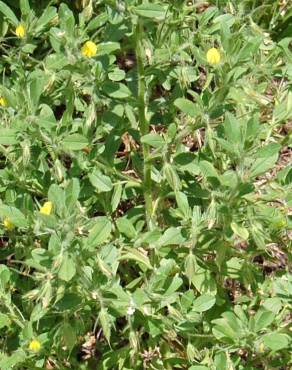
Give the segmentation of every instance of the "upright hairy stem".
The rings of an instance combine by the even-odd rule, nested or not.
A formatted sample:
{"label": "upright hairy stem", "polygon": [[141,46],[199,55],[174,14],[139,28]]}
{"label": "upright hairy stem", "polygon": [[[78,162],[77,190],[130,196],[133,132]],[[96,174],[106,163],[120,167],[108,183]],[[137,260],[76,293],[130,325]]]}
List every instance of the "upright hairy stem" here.
{"label": "upright hairy stem", "polygon": [[[137,62],[138,82],[138,97],[139,119],[139,125],[141,136],[145,135],[149,133],[149,123],[146,117],[145,77],[144,64],[144,52],[142,43],[143,27],[142,22],[143,21],[139,20],[136,29],[136,58]],[[153,212],[152,191],[151,186],[151,164],[149,160],[149,145],[144,143],[142,144],[144,164],[143,173],[143,180],[144,194],[145,204],[146,218],[149,231],[154,227]]]}

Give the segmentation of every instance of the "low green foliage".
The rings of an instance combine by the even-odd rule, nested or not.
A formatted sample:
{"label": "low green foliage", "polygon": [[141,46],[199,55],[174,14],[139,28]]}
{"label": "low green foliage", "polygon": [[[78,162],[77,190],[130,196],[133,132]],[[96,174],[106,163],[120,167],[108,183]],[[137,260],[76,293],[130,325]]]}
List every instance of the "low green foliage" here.
{"label": "low green foliage", "polygon": [[291,256],[291,135],[292,99],[291,8],[288,1],[250,1],[78,0],[74,1],[0,0],[1,73],[0,96],[0,212],[1,226],[0,249],[0,369],[156,369],[223,370],[288,369],[291,365],[291,332],[289,328],[292,282],[288,267]]}

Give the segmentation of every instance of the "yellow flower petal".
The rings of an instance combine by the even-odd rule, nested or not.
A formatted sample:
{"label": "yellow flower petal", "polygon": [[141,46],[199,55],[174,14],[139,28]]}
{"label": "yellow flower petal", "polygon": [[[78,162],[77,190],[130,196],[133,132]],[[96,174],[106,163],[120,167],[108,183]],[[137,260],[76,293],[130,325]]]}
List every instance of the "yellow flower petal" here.
{"label": "yellow flower petal", "polygon": [[43,206],[40,209],[40,213],[47,215],[50,215],[52,211],[53,205],[53,203],[49,201],[48,201],[46,202],[45,202]]}
{"label": "yellow flower petal", "polygon": [[23,38],[24,37],[26,33],[25,28],[22,24],[20,24],[16,27],[15,32],[16,36],[20,38]]}
{"label": "yellow flower petal", "polygon": [[94,57],[97,53],[97,46],[94,42],[90,41],[88,41],[82,46],[81,51],[82,55],[89,58]]}
{"label": "yellow flower petal", "polygon": [[220,63],[221,59],[221,56],[219,50],[215,48],[212,48],[207,51],[206,58],[209,64],[215,65]]}
{"label": "yellow flower petal", "polygon": [[41,343],[38,340],[34,339],[29,343],[29,349],[34,352],[38,352],[39,351],[41,347]]}
{"label": "yellow flower petal", "polygon": [[5,98],[4,97],[0,97],[0,106],[5,107],[7,106],[7,102]]}
{"label": "yellow flower petal", "polygon": [[3,221],[3,223],[4,227],[8,230],[12,230],[14,227],[14,225],[9,218],[5,218]]}

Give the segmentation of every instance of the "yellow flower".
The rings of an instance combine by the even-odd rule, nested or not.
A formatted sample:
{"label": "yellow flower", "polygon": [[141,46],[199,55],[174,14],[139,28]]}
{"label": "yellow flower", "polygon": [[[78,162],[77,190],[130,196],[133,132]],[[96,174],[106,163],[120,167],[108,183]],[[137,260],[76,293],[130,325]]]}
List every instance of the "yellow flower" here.
{"label": "yellow flower", "polygon": [[221,60],[221,56],[219,50],[215,48],[212,48],[208,50],[206,56],[208,63],[214,65],[219,64]]}
{"label": "yellow flower", "polygon": [[23,38],[25,36],[26,32],[25,27],[21,24],[19,24],[16,28],[15,32],[16,36],[20,37],[18,38]]}
{"label": "yellow flower", "polygon": [[7,102],[5,98],[4,97],[0,97],[0,106],[5,107],[7,106]]}
{"label": "yellow flower", "polygon": [[4,227],[8,230],[12,230],[14,227],[14,225],[9,218],[5,218],[3,221],[3,223]]}
{"label": "yellow flower", "polygon": [[45,202],[43,206],[40,209],[40,213],[47,215],[50,215],[53,207],[53,203],[49,201]]}
{"label": "yellow flower", "polygon": [[88,41],[82,46],[81,51],[82,55],[89,58],[94,57],[97,53],[97,46],[94,42],[90,41]]}
{"label": "yellow flower", "polygon": [[41,343],[38,340],[34,339],[29,343],[29,349],[34,352],[38,352],[39,351],[41,347]]}

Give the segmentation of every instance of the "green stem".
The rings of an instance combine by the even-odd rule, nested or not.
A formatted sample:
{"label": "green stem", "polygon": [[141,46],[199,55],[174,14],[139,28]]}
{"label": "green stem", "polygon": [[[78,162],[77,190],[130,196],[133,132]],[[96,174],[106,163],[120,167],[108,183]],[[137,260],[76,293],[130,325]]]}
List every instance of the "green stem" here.
{"label": "green stem", "polygon": [[[143,27],[142,22],[143,21],[139,20],[137,25],[136,32],[136,58],[137,62],[138,82],[138,98],[139,120],[139,125],[141,136],[148,134],[150,128],[149,123],[146,117],[145,80],[145,73],[143,61],[144,52],[143,51],[143,46],[141,40],[143,33]],[[154,225],[153,215],[152,198],[151,166],[151,162],[149,160],[149,153],[150,155],[149,145],[145,143],[142,144],[144,164],[143,171],[143,180],[144,194],[145,206],[147,225],[149,230],[153,229]]]}
{"label": "green stem", "polygon": [[[5,295],[1,295],[1,297],[0,297],[4,303],[4,304],[8,310],[11,316],[11,318],[22,330],[24,327],[24,322],[25,320],[22,314],[18,308],[9,300],[7,298]],[[18,316],[14,310],[15,308],[18,314]]]}

